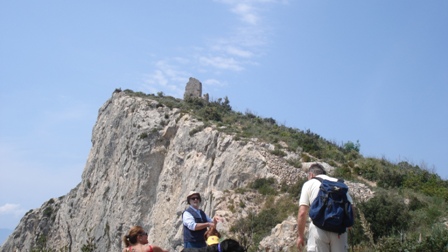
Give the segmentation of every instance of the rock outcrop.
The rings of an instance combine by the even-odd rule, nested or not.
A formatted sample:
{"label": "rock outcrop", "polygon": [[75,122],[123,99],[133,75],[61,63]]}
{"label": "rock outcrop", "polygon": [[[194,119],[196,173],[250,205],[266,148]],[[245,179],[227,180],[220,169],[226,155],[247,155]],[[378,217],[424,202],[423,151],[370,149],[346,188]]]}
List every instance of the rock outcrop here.
{"label": "rock outcrop", "polygon": [[[221,132],[212,126],[208,126],[177,108],[170,108],[149,97],[142,97],[130,95],[125,92],[116,91],[108,101],[100,108],[97,120],[92,133],[92,147],[80,183],[63,197],[51,199],[38,208],[27,212],[13,233],[2,246],[1,251],[29,251],[33,248],[50,248],[56,251],[81,251],[84,246],[96,247],[95,251],[120,251],[122,247],[121,237],[134,225],[142,225],[149,233],[149,242],[174,251],[180,251],[182,244],[182,230],[181,215],[186,206],[185,199],[189,190],[200,191],[203,197],[203,210],[211,216],[219,214],[227,220],[218,227],[225,233],[238,218],[243,216],[251,209],[256,211],[259,205],[250,201],[257,195],[233,193],[235,189],[243,187],[257,178],[273,177],[277,180],[291,183],[300,177],[306,177],[306,171],[291,166],[283,159],[269,153],[269,144],[260,142],[257,139],[238,141],[232,136]],[[278,248],[295,242],[295,214],[272,231],[271,237],[267,237],[260,245],[264,249],[269,244],[269,251],[282,251]],[[230,202],[246,201],[245,210],[234,212],[228,208]],[[360,187],[364,190],[369,190],[361,184],[352,183],[351,187]],[[272,246],[273,242],[279,246]]]}

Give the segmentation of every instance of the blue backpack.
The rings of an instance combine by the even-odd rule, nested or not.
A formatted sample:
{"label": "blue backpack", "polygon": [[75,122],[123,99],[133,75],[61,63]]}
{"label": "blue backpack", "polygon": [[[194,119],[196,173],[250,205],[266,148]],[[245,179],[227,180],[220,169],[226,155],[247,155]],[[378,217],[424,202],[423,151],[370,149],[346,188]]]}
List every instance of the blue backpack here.
{"label": "blue backpack", "polygon": [[354,219],[352,206],[347,197],[348,188],[345,184],[343,180],[338,180],[337,182],[331,181],[316,177],[313,177],[321,182],[320,189],[316,198],[310,206],[309,215],[314,225],[322,229],[340,234],[345,233],[347,227],[351,227],[354,223]]}

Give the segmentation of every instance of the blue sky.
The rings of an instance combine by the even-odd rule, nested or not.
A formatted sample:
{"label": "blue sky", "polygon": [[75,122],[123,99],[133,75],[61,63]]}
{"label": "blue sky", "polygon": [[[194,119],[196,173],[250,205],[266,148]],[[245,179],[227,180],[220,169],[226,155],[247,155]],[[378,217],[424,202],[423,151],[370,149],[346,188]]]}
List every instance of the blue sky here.
{"label": "blue sky", "polygon": [[116,88],[153,93],[159,92],[181,98],[189,77],[195,77],[203,83],[203,91],[213,99],[228,97],[233,110],[274,118],[278,123],[303,130],[309,129],[326,139],[339,143],[360,141],[362,154],[367,157],[384,157],[392,162],[407,161],[437,172],[443,179],[448,179],[448,19],[448,1],[380,0],[368,1],[223,0],[126,1],[0,1],[0,228],[14,229],[26,211],[39,207],[46,200],[66,194],[79,183],[91,146],[91,134],[99,109]]}

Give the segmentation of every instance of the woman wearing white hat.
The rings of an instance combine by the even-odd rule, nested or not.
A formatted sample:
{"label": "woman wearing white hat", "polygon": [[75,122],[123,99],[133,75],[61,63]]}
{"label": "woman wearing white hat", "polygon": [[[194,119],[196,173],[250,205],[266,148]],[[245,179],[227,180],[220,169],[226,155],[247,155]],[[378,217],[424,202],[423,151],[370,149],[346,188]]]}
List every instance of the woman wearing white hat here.
{"label": "woman wearing white hat", "polygon": [[207,246],[204,235],[208,227],[214,227],[218,219],[214,218],[213,220],[200,209],[199,208],[201,201],[201,197],[199,193],[195,191],[190,191],[187,197],[187,202],[190,206],[183,212],[182,216],[183,224],[183,228],[184,248],[201,248]]}

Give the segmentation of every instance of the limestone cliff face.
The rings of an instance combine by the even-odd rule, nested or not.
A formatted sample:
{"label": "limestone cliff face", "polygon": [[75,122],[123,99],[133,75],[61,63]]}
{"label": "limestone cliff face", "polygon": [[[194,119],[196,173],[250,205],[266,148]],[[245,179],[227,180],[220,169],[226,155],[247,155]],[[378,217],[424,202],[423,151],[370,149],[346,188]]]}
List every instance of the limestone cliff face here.
{"label": "limestone cliff face", "polygon": [[[59,251],[80,251],[83,245],[94,244],[97,251],[120,251],[122,247],[121,237],[134,225],[140,225],[149,231],[149,242],[175,251],[182,245],[182,232],[181,213],[186,207],[185,199],[189,190],[197,190],[203,194],[203,209],[212,217],[224,204],[224,192],[243,186],[258,177],[278,176],[271,172],[266,159],[266,148],[254,142],[245,142],[235,141],[232,136],[224,134],[211,127],[204,127],[203,123],[192,118],[178,109],[170,109],[154,100],[129,95],[124,92],[114,92],[111,98],[100,108],[98,118],[92,133],[92,147],[80,183],[65,196],[49,200],[43,204],[41,208],[32,210],[25,215],[15,230],[2,247],[2,251],[25,251],[42,246]],[[295,168],[297,177],[300,169]]]}
{"label": "limestone cliff face", "polygon": [[[92,147],[80,183],[65,196],[48,200],[39,209],[35,209],[25,214],[18,226],[2,247],[0,251],[37,251],[41,248],[47,248],[53,251],[81,251],[83,246],[94,245],[97,251],[120,251],[123,247],[121,237],[134,225],[142,225],[149,233],[149,242],[174,251],[180,251],[182,244],[182,230],[181,213],[187,206],[185,201],[187,193],[191,190],[200,191],[203,197],[202,209],[211,216],[218,214],[224,217],[226,221],[218,226],[219,230],[226,232],[238,217],[247,215],[247,211],[256,211],[261,203],[255,201],[256,195],[248,194],[242,195],[233,193],[234,189],[246,186],[250,182],[258,178],[272,177],[279,181],[293,182],[300,176],[306,176],[302,170],[288,165],[283,159],[269,154],[270,144],[259,142],[255,139],[251,141],[236,141],[233,137],[217,130],[215,126],[205,127],[203,122],[197,120],[176,108],[171,109],[150,98],[134,96],[121,92],[114,92],[111,98],[100,108],[98,117],[92,133]],[[284,243],[294,246],[296,236],[294,215],[276,227],[260,246],[270,247],[271,251],[281,251]],[[245,208],[234,211],[229,208],[229,201],[234,202],[244,201]]]}

